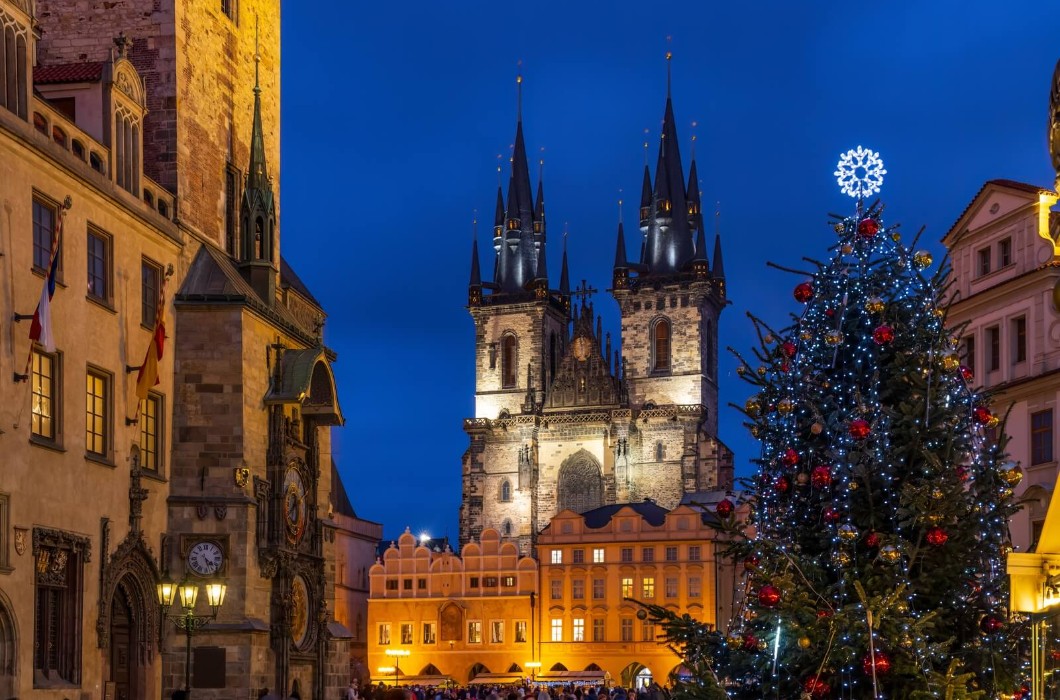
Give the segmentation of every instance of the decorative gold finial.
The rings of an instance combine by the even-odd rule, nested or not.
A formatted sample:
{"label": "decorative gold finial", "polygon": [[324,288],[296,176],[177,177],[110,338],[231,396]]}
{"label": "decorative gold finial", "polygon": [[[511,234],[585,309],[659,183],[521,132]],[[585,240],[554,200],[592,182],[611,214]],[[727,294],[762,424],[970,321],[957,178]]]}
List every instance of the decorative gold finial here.
{"label": "decorative gold finial", "polygon": [[[517,88],[517,113],[518,119],[521,123],[522,111],[522,86],[523,78],[520,71],[516,76]],[[521,68],[522,60],[520,59],[517,63],[517,68]]]}
{"label": "decorative gold finial", "polygon": [[619,223],[621,224],[623,216],[623,204],[622,191],[621,187],[619,190],[618,209],[618,215]]}
{"label": "decorative gold finial", "polygon": [[695,157],[695,143],[697,139],[697,135],[695,131],[698,125],[698,121],[692,121],[691,126],[692,131],[691,140],[691,157],[694,161]]}
{"label": "decorative gold finial", "polygon": [[[668,49],[666,53],[667,69],[667,97],[670,98],[671,94],[671,82],[672,75],[671,73],[672,51]],[[672,35],[668,35],[666,39],[668,46],[672,41]]]}

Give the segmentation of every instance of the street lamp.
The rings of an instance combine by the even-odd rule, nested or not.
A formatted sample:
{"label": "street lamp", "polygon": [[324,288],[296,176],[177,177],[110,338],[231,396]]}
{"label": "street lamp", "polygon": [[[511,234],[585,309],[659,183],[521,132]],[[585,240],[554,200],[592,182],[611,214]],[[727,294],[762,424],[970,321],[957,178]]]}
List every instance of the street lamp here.
{"label": "street lamp", "polygon": [[409,656],[411,652],[407,649],[396,649],[388,648],[384,651],[386,655],[394,658],[395,664],[394,670],[395,682],[395,687],[399,687],[400,658]]}
{"label": "street lamp", "polygon": [[525,663],[525,667],[531,670],[532,678],[531,676],[532,685],[536,682],[536,670],[540,668],[542,664],[540,661],[530,661]]}
{"label": "street lamp", "polygon": [[[217,617],[220,608],[224,601],[227,586],[223,581],[212,581],[204,585],[211,613],[207,615],[196,615],[195,610],[200,587],[194,582],[185,580],[178,584],[166,576],[155,585],[162,618],[174,622],[178,630],[183,630],[186,635],[185,684],[186,698],[191,698],[190,679],[191,642],[193,634],[203,626]],[[179,596],[181,612],[170,615],[169,610]]]}

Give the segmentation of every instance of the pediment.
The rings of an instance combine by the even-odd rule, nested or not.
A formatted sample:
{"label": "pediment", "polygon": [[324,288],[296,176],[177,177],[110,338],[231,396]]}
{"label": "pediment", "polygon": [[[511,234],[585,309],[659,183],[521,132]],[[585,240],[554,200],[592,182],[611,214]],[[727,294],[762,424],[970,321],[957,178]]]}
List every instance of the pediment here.
{"label": "pediment", "polygon": [[1000,221],[1021,208],[1038,203],[1042,194],[1049,191],[1026,183],[993,180],[986,183],[975,196],[958,219],[943,238],[943,243],[951,249],[969,232],[973,235],[977,231],[988,227],[995,222]]}

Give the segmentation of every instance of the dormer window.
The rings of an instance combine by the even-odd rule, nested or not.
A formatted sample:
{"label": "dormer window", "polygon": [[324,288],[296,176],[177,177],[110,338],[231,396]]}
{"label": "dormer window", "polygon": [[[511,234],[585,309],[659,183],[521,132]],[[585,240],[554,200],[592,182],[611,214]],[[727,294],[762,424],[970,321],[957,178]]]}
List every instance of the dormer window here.
{"label": "dormer window", "polygon": [[15,18],[7,14],[0,7],[0,81],[0,105],[23,119],[27,119],[28,91],[28,49],[27,44],[28,34],[27,29],[16,22]]}

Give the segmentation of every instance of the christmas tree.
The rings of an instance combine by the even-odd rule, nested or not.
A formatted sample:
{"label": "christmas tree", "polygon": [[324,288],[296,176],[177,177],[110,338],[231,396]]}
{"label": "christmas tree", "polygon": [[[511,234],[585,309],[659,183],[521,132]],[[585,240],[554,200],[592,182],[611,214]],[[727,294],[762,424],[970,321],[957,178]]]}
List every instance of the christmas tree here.
{"label": "christmas tree", "polygon": [[845,155],[836,174],[847,193],[856,197],[855,215],[832,221],[838,240],[826,260],[816,261],[793,290],[801,309],[782,331],[754,318],[761,342],[753,362],[739,355],[741,375],[756,388],[744,407],[750,429],[762,445],[756,476],[747,482],[751,514],[747,523],[736,523],[731,500],[716,506],[723,527],[744,535],[732,552],[742,560],[746,585],[737,616],[721,631],[650,605],[644,612],[662,624],[667,639],[694,673],[693,682],[679,685],[678,694],[688,698],[760,698],[989,698],[1020,697],[1016,625],[1008,620],[1004,559],[1009,549],[1006,520],[1015,510],[1011,491],[1023,473],[1003,460],[999,420],[957,354],[960,329],[946,328],[944,266],[934,266],[931,254],[904,246],[897,227],[885,225],[880,204],[866,205],[863,197],[878,191],[884,170],[875,153],[860,148]]}

